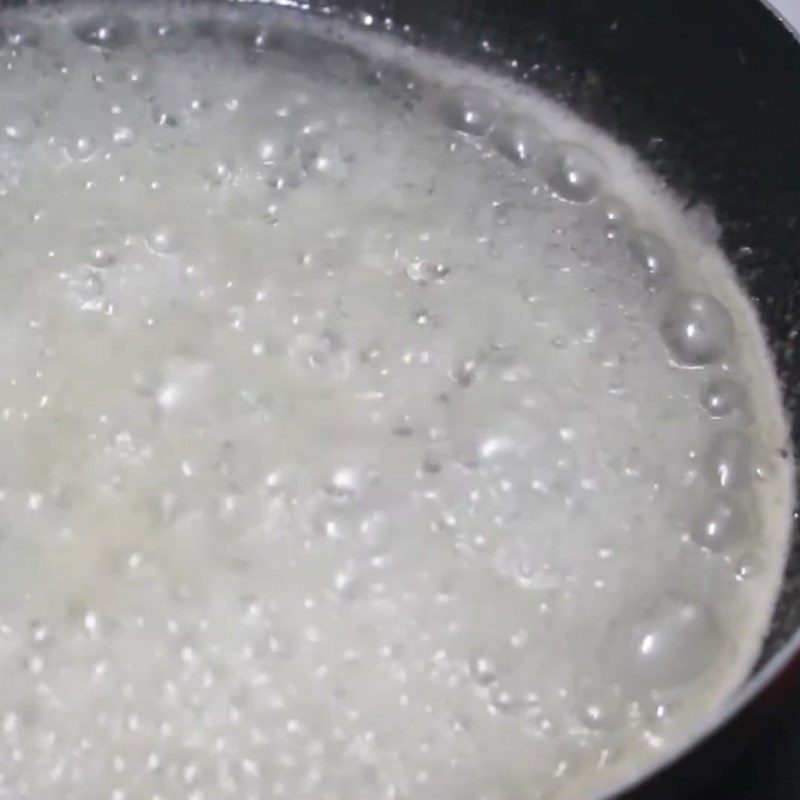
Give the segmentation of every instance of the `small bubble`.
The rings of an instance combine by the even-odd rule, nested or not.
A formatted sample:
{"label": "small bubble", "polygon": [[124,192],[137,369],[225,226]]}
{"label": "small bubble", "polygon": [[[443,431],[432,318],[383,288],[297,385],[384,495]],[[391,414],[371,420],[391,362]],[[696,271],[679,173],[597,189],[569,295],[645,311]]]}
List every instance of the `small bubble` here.
{"label": "small bubble", "polygon": [[465,388],[471,385],[476,375],[478,365],[476,359],[465,359],[456,362],[452,367],[450,371],[450,376],[455,383],[460,387]]}
{"label": "small bubble", "polygon": [[[489,706],[495,713],[506,714],[521,714],[537,707],[537,700],[535,696],[515,693],[499,685],[493,685],[489,691]],[[546,729],[551,723],[548,720],[545,726]],[[538,720],[539,726],[544,721]]]}
{"label": "small bubble", "polygon": [[47,625],[40,621],[35,620],[31,624],[31,635],[35,644],[42,644],[48,641],[51,637],[50,630]]}
{"label": "small bubble", "polygon": [[527,443],[523,441],[517,440],[514,436],[501,433],[494,435],[490,435],[481,440],[478,445],[477,452],[482,461],[489,461],[498,460],[521,454],[524,450]]}
{"label": "small bubble", "polygon": [[744,502],[737,496],[719,494],[710,499],[696,516],[691,527],[690,535],[693,541],[700,546],[714,553],[728,553],[740,547],[747,538],[751,528],[750,522]]}
{"label": "small bubble", "polygon": [[443,282],[448,275],[450,271],[448,267],[441,263],[415,259],[407,266],[405,271],[408,278],[414,282],[422,285],[426,285]]}
{"label": "small bubble", "polygon": [[97,615],[92,612],[87,612],[84,617],[83,621],[85,629],[90,636],[95,637],[99,631],[99,621]]}
{"label": "small bubble", "polygon": [[630,223],[633,217],[633,213],[629,205],[622,199],[613,195],[605,197],[602,203],[601,208],[603,216],[607,224],[612,226],[621,227]]}
{"label": "small bubble", "polygon": [[63,148],[66,155],[70,160],[83,163],[91,161],[99,153],[99,146],[97,141],[91,136],[81,136]]}
{"label": "small bubble", "polygon": [[92,266],[99,269],[110,267],[117,261],[116,256],[112,250],[102,245],[96,245],[90,249],[89,257],[89,261]]}
{"label": "small bubble", "polygon": [[278,154],[278,148],[274,142],[269,140],[264,140],[259,144],[258,151],[259,158],[263,164],[273,164]]}
{"label": "small bubble", "polygon": [[581,688],[576,697],[578,719],[585,727],[595,731],[609,730],[618,727],[624,716],[624,705],[622,696],[618,687],[613,684],[590,684]]}
{"label": "small bubble", "polygon": [[675,258],[671,248],[661,237],[649,232],[639,232],[633,236],[629,242],[629,249],[634,261],[654,282],[661,283],[673,273],[675,266]]}
{"label": "small bubble", "polygon": [[334,471],[331,477],[328,485],[328,489],[331,494],[340,498],[352,498],[359,494],[363,489],[366,483],[366,477],[360,468],[353,466],[342,466]]}
{"label": "small bubble", "polygon": [[499,108],[497,101],[486,91],[475,87],[465,86],[449,91],[441,106],[441,111],[445,124],[455,130],[476,136],[485,136],[495,123]]}
{"label": "small bubble", "polygon": [[377,551],[385,548],[389,542],[390,530],[389,518],[384,511],[375,511],[367,514],[360,520],[358,527],[358,534],[361,544],[367,549],[373,551]]}
{"label": "small bubble", "polygon": [[129,15],[119,12],[93,14],[77,22],[73,28],[75,36],[84,43],[104,49],[118,49],[130,45],[136,37],[138,32],[138,25]]}
{"label": "small bubble", "polygon": [[431,315],[427,310],[423,309],[419,309],[412,313],[412,318],[417,325],[422,326],[426,326],[431,323],[432,319]]}
{"label": "small bubble", "polygon": [[250,50],[259,51],[263,51],[271,48],[278,44],[280,39],[278,30],[266,25],[260,24],[256,24],[240,23],[232,28],[231,33],[233,38],[243,47]]}
{"label": "small bubble", "polygon": [[171,228],[162,227],[154,231],[147,241],[147,247],[152,252],[159,255],[171,255],[179,252],[180,248],[177,235]]}
{"label": "small bubble", "polygon": [[39,675],[43,672],[45,664],[44,659],[39,655],[33,655],[27,659],[27,668],[33,675]]}
{"label": "small bubble", "polygon": [[349,162],[341,148],[336,142],[325,141],[319,147],[307,171],[338,181],[343,181],[347,179],[350,173]]}
{"label": "small bubble", "polygon": [[491,693],[490,702],[491,706],[498,711],[505,713],[512,712],[516,710],[517,703],[516,698],[512,693],[502,689],[496,689]]}
{"label": "small bubble", "polygon": [[[180,124],[179,121],[175,115],[166,111],[159,106],[155,105],[151,110],[151,118],[158,127],[169,129],[178,128]],[[159,142],[158,147],[164,147],[164,145]]]}
{"label": "small bubble", "polygon": [[756,552],[753,552],[743,554],[736,563],[734,572],[737,580],[742,581],[746,581],[762,574],[765,568],[764,558]]}
{"label": "small bubble", "polygon": [[529,162],[537,156],[549,136],[539,123],[530,118],[515,116],[502,118],[491,131],[490,140],[499,153],[511,161],[520,164]]}
{"label": "small bubble", "polygon": [[234,177],[234,167],[229,161],[221,160],[212,164],[210,168],[205,171],[206,176],[213,184],[220,185],[231,183]]}
{"label": "small bubble", "polygon": [[736,489],[749,483],[752,472],[752,449],[749,437],[741,431],[731,429],[716,432],[711,438],[704,459],[705,474],[714,486],[724,489]]}
{"label": "small bubble", "polygon": [[476,654],[471,657],[468,662],[468,666],[469,674],[476,683],[482,686],[486,686],[495,682],[497,678],[497,670],[495,665],[487,656],[480,654]]}
{"label": "small bubble", "polygon": [[724,377],[711,378],[701,389],[700,399],[701,405],[712,418],[718,419],[729,415],[735,411],[740,410],[744,407],[744,389],[737,381]]}
{"label": "small bubble", "polygon": [[633,219],[633,212],[626,202],[613,195],[607,196],[600,203],[600,210],[606,238],[612,240],[619,238],[625,229],[629,227]]}
{"label": "small bubble", "polygon": [[579,145],[570,143],[560,143],[550,147],[538,162],[544,179],[556,197],[569,203],[585,204],[594,201],[599,193],[605,172],[605,168],[597,156],[589,150]]}
{"label": "small bubble", "polygon": [[30,47],[31,48],[38,46],[41,42],[42,36],[40,28],[30,20],[20,19],[6,21],[0,28],[0,44],[5,43],[14,48]]}
{"label": "small bubble", "polygon": [[27,121],[21,121],[19,122],[8,122],[3,128],[3,132],[11,141],[21,142],[30,138],[32,130]]}
{"label": "small bubble", "polygon": [[636,690],[659,690],[673,688],[690,683],[707,672],[723,654],[725,641],[721,627],[710,609],[689,598],[679,595],[668,595],[636,609],[626,610],[610,629],[604,650],[613,666],[616,677]]}
{"label": "small bubble", "polygon": [[162,414],[177,414],[190,408],[196,408],[208,400],[213,391],[213,381],[214,365],[207,360],[176,357],[169,360],[163,368],[163,377],[155,393],[155,399]]}
{"label": "small bubble", "polygon": [[664,342],[674,360],[681,365],[691,367],[705,366],[720,360],[727,354],[735,333],[732,319],[727,309],[714,297],[699,292],[680,291],[670,298],[663,313],[659,328]]}
{"label": "small bubble", "polygon": [[126,126],[118,127],[113,133],[112,138],[114,144],[125,147],[130,146],[135,142],[135,135],[132,129]]}
{"label": "small bubble", "polygon": [[336,593],[342,597],[347,599],[351,599],[355,597],[358,590],[358,574],[354,563],[348,563],[345,568],[335,574],[333,581],[333,586]]}
{"label": "small bubble", "polygon": [[75,283],[75,287],[81,300],[84,301],[83,307],[97,309],[97,299],[103,294],[104,286],[101,277],[93,270],[78,279]]}

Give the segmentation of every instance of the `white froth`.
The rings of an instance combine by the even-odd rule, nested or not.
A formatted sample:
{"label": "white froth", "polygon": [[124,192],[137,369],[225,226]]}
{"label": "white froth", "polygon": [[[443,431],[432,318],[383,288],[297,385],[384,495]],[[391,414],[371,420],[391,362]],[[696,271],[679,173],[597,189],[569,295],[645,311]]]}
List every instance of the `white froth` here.
{"label": "white froth", "polygon": [[269,9],[152,6],[127,14],[85,6],[0,16],[0,309],[0,428],[4,447],[0,475],[0,796],[46,800],[187,800],[572,799],[651,762],[714,712],[749,670],[769,618],[785,555],[791,477],[777,385],[754,314],[715,245],[627,152],[543,98],[493,77],[363,33]]}

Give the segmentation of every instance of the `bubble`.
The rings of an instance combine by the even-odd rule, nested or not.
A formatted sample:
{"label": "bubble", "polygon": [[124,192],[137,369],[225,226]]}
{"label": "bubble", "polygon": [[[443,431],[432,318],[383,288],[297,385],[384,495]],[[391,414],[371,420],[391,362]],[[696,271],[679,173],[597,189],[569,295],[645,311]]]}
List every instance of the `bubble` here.
{"label": "bubble", "polygon": [[352,599],[358,594],[360,581],[360,577],[354,562],[348,562],[345,567],[335,574],[332,582],[333,588],[337,594],[347,599]]}
{"label": "bubble", "polygon": [[448,127],[461,132],[481,137],[486,135],[495,123],[499,108],[497,101],[485,90],[468,86],[464,86],[450,91],[441,106],[441,111],[444,122]]}
{"label": "bubble", "polygon": [[618,727],[624,718],[624,704],[622,694],[618,686],[613,683],[600,683],[596,681],[587,681],[576,691],[574,701],[578,719],[585,727],[595,731],[604,731]]}
{"label": "bubble", "polygon": [[500,686],[493,686],[489,691],[489,706],[496,712],[503,714],[515,714],[524,712],[536,703],[524,695],[518,695]]}
{"label": "bubble", "polygon": [[294,336],[289,344],[288,353],[293,362],[303,369],[316,370],[334,380],[344,380],[350,373],[353,367],[353,354],[345,345],[339,336],[334,331],[324,331],[318,334],[305,333]]}
{"label": "bubble", "polygon": [[160,227],[153,232],[151,236],[147,239],[147,246],[150,251],[159,255],[173,255],[180,251],[180,245],[179,238],[174,230],[168,227]]}
{"label": "bubble", "polygon": [[32,48],[39,45],[42,38],[42,34],[40,29],[33,21],[22,19],[13,19],[4,22],[0,28],[0,44],[5,43],[14,48],[28,47]]}
{"label": "bubble", "polygon": [[98,300],[102,295],[104,291],[104,286],[101,278],[94,269],[78,276],[72,283],[83,308],[90,309],[88,308],[96,309]]}
{"label": "bubble", "polygon": [[161,413],[171,417],[187,410],[194,409],[208,401],[213,391],[214,364],[206,360],[181,357],[174,357],[167,362],[163,370],[162,379],[156,390],[155,398]]}
{"label": "bubble", "polygon": [[592,202],[598,196],[605,170],[601,161],[594,153],[580,145],[569,143],[560,143],[550,147],[539,162],[543,178],[553,193],[560,199],[570,203],[583,204]]}
{"label": "bubble", "polygon": [[336,181],[344,181],[349,175],[350,170],[347,159],[340,145],[335,142],[326,141],[321,144],[311,165],[311,170],[322,176],[330,178]]}
{"label": "bubble", "polygon": [[382,511],[372,511],[367,514],[359,521],[358,528],[358,537],[360,542],[367,550],[374,551],[379,551],[385,548],[389,542],[390,534],[390,525],[388,515]]}
{"label": "bubble", "polygon": [[450,370],[450,376],[457,385],[463,388],[470,386],[473,382],[478,371],[478,363],[476,359],[472,358],[468,359],[461,359],[455,362]]}
{"label": "bubble", "polygon": [[279,149],[273,140],[263,140],[258,147],[258,156],[260,161],[265,164],[273,164],[279,155],[278,151]]}
{"label": "bubble", "polygon": [[210,165],[210,166],[202,171],[205,176],[211,183],[219,186],[231,183],[234,179],[235,169],[232,163],[226,160],[218,160]]}
{"label": "bubble", "polygon": [[364,465],[355,463],[341,465],[333,470],[326,485],[326,490],[330,495],[339,500],[351,500],[363,494],[367,486],[376,478],[371,470]]}
{"label": "bubble", "polygon": [[444,264],[437,262],[415,259],[407,266],[405,271],[408,278],[415,283],[422,285],[428,285],[432,283],[443,282],[451,270]]}
{"label": "bubble", "polygon": [[709,671],[722,656],[726,640],[719,624],[711,610],[693,599],[680,595],[668,595],[646,605],[640,610],[628,610],[613,624],[606,641],[605,652],[618,680],[625,687],[640,691],[673,689],[691,683]]}
{"label": "bubble", "polygon": [[671,248],[660,236],[649,232],[643,231],[633,235],[629,243],[629,249],[636,265],[645,271],[650,278],[657,282],[662,282],[674,272],[675,264],[675,258]]}
{"label": "bubble", "polygon": [[179,24],[172,20],[167,21],[161,21],[151,24],[149,28],[151,34],[155,40],[157,48],[161,51],[177,53],[186,51],[191,45],[191,37],[190,33],[185,26]]}
{"label": "bubble", "polygon": [[471,677],[476,683],[482,686],[486,686],[495,682],[497,678],[497,669],[492,660],[483,654],[475,654],[469,659],[468,666],[468,670]]}
{"label": "bubble", "polygon": [[260,23],[249,23],[241,22],[233,27],[231,32],[234,39],[243,47],[250,50],[261,51],[266,50],[277,44],[279,36],[277,31],[271,26]]}
{"label": "bubble", "polygon": [[85,163],[90,161],[98,155],[99,151],[99,144],[92,136],[80,136],[65,146],[64,151],[67,158],[71,161]]}
{"label": "bubble", "polygon": [[308,177],[326,178],[338,182],[342,182],[349,176],[350,170],[349,160],[338,142],[325,138],[317,133],[312,133],[303,137],[295,149],[298,164],[304,175]]}
{"label": "bubble", "polygon": [[704,293],[685,291],[680,291],[673,295],[666,306],[659,327],[663,340],[673,359],[680,365],[691,367],[705,366],[721,360],[729,350],[735,332],[733,322],[729,312],[717,299]]}
{"label": "bubble", "polygon": [[5,114],[5,119],[1,129],[2,133],[12,142],[19,143],[29,143],[32,139],[35,129],[38,124],[34,114],[30,109],[18,108],[9,108],[8,105],[4,108]]}
{"label": "bubble", "polygon": [[693,521],[690,532],[691,539],[701,547],[715,553],[729,553],[741,547],[746,540],[751,528],[749,517],[743,498],[730,494],[718,494],[709,499]]}
{"label": "bubble", "polygon": [[606,237],[610,239],[614,239],[618,237],[623,229],[627,227],[631,222],[634,214],[626,202],[615,196],[607,196],[602,201],[600,208],[603,218],[605,229]]}
{"label": "bubble", "polygon": [[112,135],[112,141],[117,145],[125,147],[131,146],[135,141],[135,133],[129,126],[121,126],[114,131]]}
{"label": "bubble", "polygon": [[121,12],[96,13],[79,21],[74,25],[73,30],[76,37],[84,43],[104,49],[114,50],[126,47],[132,44],[138,33],[138,24],[129,16]]}
{"label": "bubble", "polygon": [[421,77],[410,69],[397,64],[380,61],[367,77],[367,81],[379,85],[386,95],[394,99],[404,99],[412,102],[417,99],[420,86],[422,81]]}
{"label": "bubble", "polygon": [[89,249],[89,261],[92,266],[100,269],[112,266],[117,260],[114,252],[111,248],[98,244]]}
{"label": "bubble", "polygon": [[526,163],[534,159],[538,154],[547,138],[547,134],[543,127],[532,119],[519,116],[508,116],[501,119],[491,131],[490,139],[493,145],[499,153],[511,161],[517,163]]}
{"label": "bubble", "polygon": [[735,576],[738,581],[748,581],[755,578],[763,573],[765,569],[765,561],[763,556],[756,552],[746,552],[736,561],[734,572]]}
{"label": "bubble", "polygon": [[752,449],[749,437],[744,432],[733,429],[719,431],[714,434],[711,439],[704,457],[704,464],[705,474],[712,484],[724,489],[737,489],[747,484],[750,480],[752,469]]}
{"label": "bubble", "polygon": [[180,122],[177,116],[164,109],[156,103],[151,109],[151,118],[155,125],[165,130],[165,135],[157,139],[152,145],[154,150],[169,150],[175,143],[168,132],[180,127]]}
{"label": "bubble", "polygon": [[525,443],[512,436],[502,433],[494,435],[490,435],[480,441],[478,447],[478,454],[483,461],[490,461],[507,457],[511,455],[518,455],[524,451]]}
{"label": "bubble", "polygon": [[743,409],[744,403],[744,389],[737,381],[726,377],[719,377],[711,379],[705,383],[701,390],[700,399],[701,405],[712,418],[718,419],[729,415],[735,411]]}

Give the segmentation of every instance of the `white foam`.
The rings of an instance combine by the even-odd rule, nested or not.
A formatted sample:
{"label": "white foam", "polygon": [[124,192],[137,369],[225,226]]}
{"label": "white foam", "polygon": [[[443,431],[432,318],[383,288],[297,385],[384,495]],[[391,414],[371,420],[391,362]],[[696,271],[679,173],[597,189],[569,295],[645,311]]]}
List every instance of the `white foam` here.
{"label": "white foam", "polygon": [[[747,674],[767,624],[785,557],[791,485],[777,384],[754,313],[705,227],[698,227],[627,151],[536,94],[489,75],[368,34],[270,9],[218,10],[212,26],[206,9],[143,7],[134,18],[103,18],[79,7],[27,13],[42,33],[34,48],[5,44],[0,102],[10,119],[0,146],[0,346],[4,368],[0,390],[0,657],[6,679],[0,690],[0,786],[16,798],[348,798],[453,798],[574,797],[648,763],[712,713]],[[661,330],[678,290],[710,293],[730,311],[736,337],[705,349],[702,369],[673,364]],[[736,461],[736,501],[758,511],[735,535],[717,537],[707,521],[720,510],[718,443],[745,435],[753,464]],[[737,401],[727,414],[707,412],[710,387],[732,379]],[[702,314],[670,327],[672,337],[717,331]]]}

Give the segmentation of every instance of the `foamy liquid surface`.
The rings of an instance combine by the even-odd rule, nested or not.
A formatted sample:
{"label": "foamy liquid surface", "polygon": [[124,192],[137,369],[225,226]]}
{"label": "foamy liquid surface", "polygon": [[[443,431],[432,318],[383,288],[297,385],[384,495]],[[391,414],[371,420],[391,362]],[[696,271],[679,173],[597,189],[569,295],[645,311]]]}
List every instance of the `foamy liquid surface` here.
{"label": "foamy liquid surface", "polygon": [[542,98],[479,72],[366,34],[269,8],[129,6],[125,12],[84,5],[0,15],[0,772],[0,798],[47,800],[401,800],[575,800],[652,762],[713,713],[749,670],[767,624],[785,559],[791,478],[777,383],[754,315],[707,229],[685,216],[632,155]]}

